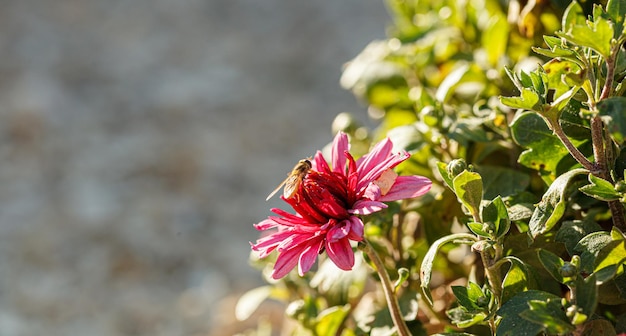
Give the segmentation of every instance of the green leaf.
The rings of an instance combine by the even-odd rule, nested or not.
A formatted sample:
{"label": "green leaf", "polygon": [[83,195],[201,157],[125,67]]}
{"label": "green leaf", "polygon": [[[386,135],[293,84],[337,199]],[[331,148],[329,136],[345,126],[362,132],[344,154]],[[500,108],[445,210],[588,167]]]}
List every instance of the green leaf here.
{"label": "green leaf", "polygon": [[505,105],[515,108],[534,111],[540,111],[541,109],[540,105],[538,104],[540,100],[538,94],[534,91],[525,87],[521,92],[521,95],[518,97],[500,97],[500,101]]}
{"label": "green leaf", "polygon": [[542,325],[547,334],[553,334],[564,335],[576,329],[570,323],[568,318],[565,313],[559,299],[549,299],[545,301],[541,300],[532,300],[528,301],[530,309],[523,312],[519,315],[525,319]]}
{"label": "green leaf", "polygon": [[451,322],[455,324],[460,328],[466,328],[484,321],[487,315],[482,312],[469,312],[464,306],[460,306],[446,311],[446,315],[450,318]]}
{"label": "green leaf", "polygon": [[464,76],[470,71],[470,64],[458,62],[459,66],[455,69],[449,73],[439,86],[435,95],[436,99],[440,102],[444,102],[447,101],[448,97],[451,96],[454,91],[454,88],[459,85],[462,81]]}
{"label": "green leaf", "polygon": [[[562,144],[560,140],[555,136],[545,123],[544,119],[535,113],[528,112],[518,115],[511,124],[511,130],[512,136],[515,142],[524,147],[529,148],[520,155],[518,162],[525,166],[544,173],[547,172],[554,174],[560,161],[567,156],[569,158],[569,152]],[[573,140],[575,146],[582,142]]]}
{"label": "green leaf", "polygon": [[526,173],[504,167],[492,166],[480,166],[475,169],[480,173],[483,180],[484,190],[484,199],[492,199],[498,196],[503,198],[515,195],[525,190],[528,186],[530,182],[530,176]]}
{"label": "green leaf", "polygon": [[612,97],[598,102],[597,107],[599,111],[599,115],[601,116],[614,140],[620,145],[624,143],[624,137],[626,134],[626,112],[626,97]]}
{"label": "green leaf", "polygon": [[612,279],[616,274],[620,267],[626,263],[626,240],[614,240],[605,245],[598,253],[595,259],[594,273],[598,273],[598,281],[603,282]]}
{"label": "green leaf", "polygon": [[617,39],[619,38],[620,34],[622,34],[624,30],[624,22],[626,15],[626,3],[622,0],[609,0],[606,6],[607,13],[611,18],[615,26],[614,25],[615,30],[615,34],[614,38]]}
{"label": "green leaf", "polygon": [[348,304],[344,306],[336,306],[328,308],[322,311],[316,318],[317,322],[315,326],[315,330],[317,335],[335,335],[341,326],[345,318],[350,310],[350,305]]}
{"label": "green leaf", "polygon": [[470,230],[471,231],[478,236],[480,236],[486,238],[491,238],[492,234],[487,230],[487,225],[486,225],[482,223],[474,222],[470,222],[466,224]]}
{"label": "green leaf", "polygon": [[566,207],[567,193],[568,187],[577,176],[589,173],[584,169],[574,169],[558,177],[552,184],[546,192],[537,206],[529,223],[529,233],[533,239],[539,235],[548,232],[561,218],[564,213]]}
{"label": "green leaf", "polygon": [[423,259],[420,269],[420,275],[421,287],[427,299],[430,302],[431,306],[433,302],[430,290],[430,284],[434,259],[438,251],[441,247],[443,245],[450,242],[472,243],[477,240],[475,236],[467,233],[456,233],[441,238],[435,241],[430,247]]}
{"label": "green leaf", "polygon": [[560,283],[564,284],[565,283],[572,280],[571,276],[566,278],[562,276],[560,270],[564,266],[565,262],[561,258],[555,254],[547,250],[543,249],[538,249],[538,256],[541,263],[551,276]]}
{"label": "green leaf", "polygon": [[447,164],[443,162],[437,162],[437,168],[443,180],[446,184],[451,190],[454,190],[452,179],[449,175],[447,171]]}
{"label": "green leaf", "polygon": [[460,202],[471,212],[474,217],[477,217],[480,212],[480,206],[483,194],[483,186],[480,174],[468,171],[463,171],[453,179],[454,190]]}
{"label": "green leaf", "polygon": [[465,308],[466,308],[469,313],[478,313],[484,311],[485,307],[480,305],[477,301],[484,299],[485,297],[480,286],[473,282],[469,281],[468,286],[451,286],[452,291],[457,299],[459,304]]}
{"label": "green leaf", "polygon": [[[564,95],[574,87],[583,85],[584,75],[580,66],[573,61],[560,59],[554,59],[543,65],[543,66],[548,78],[548,87],[555,90],[554,95],[555,99]],[[572,93],[569,98],[573,95]]]}
{"label": "green leaf", "polygon": [[489,62],[492,66],[496,66],[500,58],[505,55],[509,34],[509,24],[504,15],[493,15],[490,19],[485,30],[482,32],[481,43],[483,47],[487,52],[487,57]]}
{"label": "green leaf", "polygon": [[590,196],[603,201],[611,201],[620,199],[621,195],[614,188],[613,184],[601,178],[595,176],[590,173],[588,177],[591,184],[579,188],[580,191]]}
{"label": "green leaf", "polygon": [[495,333],[499,336],[535,336],[545,329],[541,323],[537,323],[521,317],[524,312],[530,310],[529,305],[529,301],[536,301],[561,300],[558,296],[545,292],[537,290],[528,290],[518,294],[503,304],[501,308],[496,313],[502,317]]}
{"label": "green leaf", "polygon": [[583,8],[579,5],[577,1],[572,1],[565,11],[562,18],[562,26],[564,30],[568,30],[570,26],[577,25],[584,25],[586,22],[586,17],[583,11]]}
{"label": "green leaf", "polygon": [[592,214],[589,214],[584,220],[564,221],[558,231],[555,237],[555,241],[563,243],[570,255],[574,255],[574,249],[580,240],[587,235],[593,232],[601,231],[602,229],[595,221],[594,223]]}
{"label": "green leaf", "polygon": [[527,290],[530,288],[530,282],[528,269],[525,263],[517,257],[512,256],[508,256],[502,259],[509,261],[510,267],[502,282],[502,295],[501,302],[505,303],[517,294]]}
{"label": "green leaf", "polygon": [[510,225],[507,209],[502,199],[498,196],[484,207],[482,213],[482,218],[483,222],[488,224],[493,227],[495,237],[501,237],[509,231]]}
{"label": "green leaf", "polygon": [[580,277],[576,278],[576,284],[575,288],[576,294],[576,303],[577,305],[587,317],[591,317],[594,313],[596,309],[598,302],[598,288],[596,284],[596,275],[592,274],[586,278]]}
{"label": "green leaf", "polygon": [[595,261],[600,251],[612,241],[612,239],[609,233],[602,231],[597,232],[593,232],[582,238],[574,248],[574,253],[580,255],[580,267],[581,271],[591,274],[594,270],[596,265]]}
{"label": "green leaf", "polygon": [[564,26],[564,32],[557,32],[558,36],[563,37],[574,43],[584,47],[588,47],[599,53],[605,60],[609,58],[611,47],[611,41],[614,35],[614,31],[613,24],[599,15],[597,10],[594,10],[594,15],[593,22],[585,22],[585,24],[581,24],[577,22],[569,26]]}

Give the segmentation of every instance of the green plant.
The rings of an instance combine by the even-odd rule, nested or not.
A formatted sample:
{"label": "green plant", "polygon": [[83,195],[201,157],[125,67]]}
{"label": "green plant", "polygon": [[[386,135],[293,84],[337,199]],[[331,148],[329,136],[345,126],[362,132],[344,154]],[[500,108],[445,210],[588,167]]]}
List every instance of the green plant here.
{"label": "green plant", "polygon": [[[626,2],[610,0],[605,5],[536,1],[523,5],[516,1],[478,0],[387,1],[394,21],[387,40],[372,42],[344,71],[341,83],[365,103],[379,126],[372,131],[358,124],[349,114],[339,115],[332,127],[351,136],[353,152],[364,154],[374,141],[389,137],[397,147],[411,152],[411,157],[396,168],[400,175],[423,175],[434,181],[431,191],[424,197],[389,203],[387,210],[365,217],[365,236],[392,278],[396,278],[395,293],[410,333],[452,335],[614,335],[626,332],[626,221],[624,217],[626,153],[626,53]],[[264,289],[257,299],[269,297],[290,302],[290,315],[299,322],[295,334],[382,335],[395,328],[380,290],[366,285],[380,279],[363,264],[357,264],[352,272],[338,273],[323,261],[315,274],[292,275]],[[240,310],[255,306],[249,297],[240,302]],[[259,265],[272,265],[264,259]]]}

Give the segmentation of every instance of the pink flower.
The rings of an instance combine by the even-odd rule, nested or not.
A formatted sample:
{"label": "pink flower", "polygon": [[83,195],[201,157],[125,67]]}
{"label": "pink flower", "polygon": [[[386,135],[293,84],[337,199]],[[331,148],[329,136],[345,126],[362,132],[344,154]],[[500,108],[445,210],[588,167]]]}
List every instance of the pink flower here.
{"label": "pink flower", "polygon": [[417,176],[398,176],[392,169],[411,156],[405,151],[396,154],[392,153],[393,144],[388,138],[376,144],[370,153],[355,161],[349,151],[348,135],[339,132],[333,142],[330,165],[318,150],[312,161],[312,168],[303,179],[295,194],[291,198],[280,197],[295,210],[297,214],[292,214],[280,209],[271,209],[278,216],[271,216],[254,226],[261,231],[275,229],[278,230],[258,240],[252,247],[262,259],[277,249],[278,255],[272,274],[273,279],[282,278],[298,264],[298,273],[302,276],[313,266],[319,254],[325,251],[330,259],[342,270],[351,270],[354,265],[354,253],[349,241],[361,241],[363,237],[363,223],[359,215],[368,215],[386,208],[385,202],[421,196],[430,190],[431,182],[428,178]]}

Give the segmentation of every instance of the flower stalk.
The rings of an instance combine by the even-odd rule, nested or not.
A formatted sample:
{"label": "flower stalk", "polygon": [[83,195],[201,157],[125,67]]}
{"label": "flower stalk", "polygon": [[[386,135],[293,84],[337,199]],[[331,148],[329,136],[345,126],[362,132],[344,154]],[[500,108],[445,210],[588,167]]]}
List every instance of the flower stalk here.
{"label": "flower stalk", "polygon": [[364,238],[362,248],[364,252],[374,264],[375,269],[379,276],[387,303],[393,322],[396,327],[397,331],[400,336],[412,336],[403,318],[392,283],[381,259],[369,242]]}

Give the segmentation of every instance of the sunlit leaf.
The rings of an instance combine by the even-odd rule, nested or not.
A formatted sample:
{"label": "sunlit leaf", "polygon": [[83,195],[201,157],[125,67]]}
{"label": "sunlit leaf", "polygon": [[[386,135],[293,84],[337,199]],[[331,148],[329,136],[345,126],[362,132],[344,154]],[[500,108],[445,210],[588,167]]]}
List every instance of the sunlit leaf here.
{"label": "sunlit leaf", "polygon": [[420,269],[420,279],[421,283],[420,285],[428,301],[432,304],[432,297],[430,289],[430,284],[434,259],[442,245],[451,242],[457,242],[472,243],[476,241],[476,237],[467,233],[456,233],[440,238],[431,245],[422,262]]}
{"label": "sunlit leaf", "polygon": [[558,177],[552,184],[546,192],[537,206],[529,223],[531,237],[535,238],[539,235],[548,232],[561,218],[565,210],[566,205],[568,185],[579,175],[587,174],[586,169],[574,169]]}

